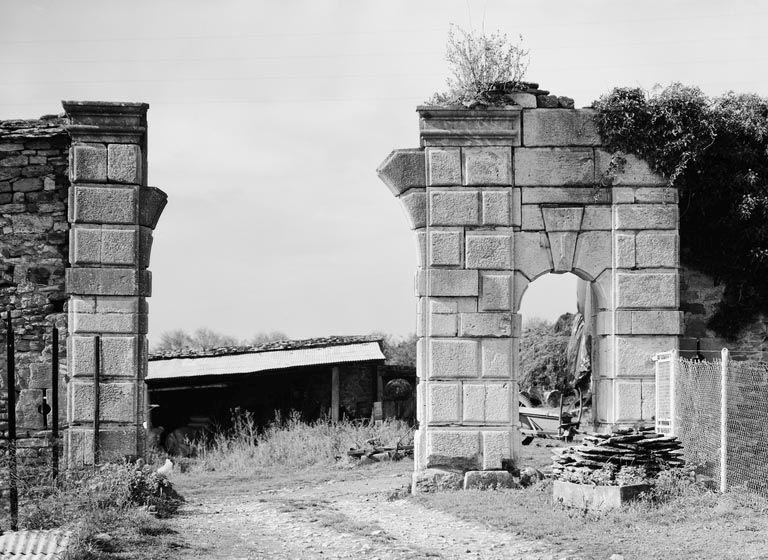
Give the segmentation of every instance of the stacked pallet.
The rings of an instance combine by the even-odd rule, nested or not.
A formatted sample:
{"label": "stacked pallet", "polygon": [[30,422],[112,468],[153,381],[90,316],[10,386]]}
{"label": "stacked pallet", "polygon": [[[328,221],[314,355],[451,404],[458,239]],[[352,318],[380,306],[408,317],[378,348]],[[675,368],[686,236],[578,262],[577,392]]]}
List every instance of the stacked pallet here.
{"label": "stacked pallet", "polygon": [[656,433],[646,427],[645,429],[620,429],[608,434],[586,434],[581,444],[567,448],[553,456],[554,463],[551,469],[555,478],[572,480],[576,478],[596,481],[602,477],[596,476],[596,471],[612,470],[617,471],[623,467],[635,467],[645,472],[648,477],[654,477],[661,469],[684,467],[682,444],[674,437]]}

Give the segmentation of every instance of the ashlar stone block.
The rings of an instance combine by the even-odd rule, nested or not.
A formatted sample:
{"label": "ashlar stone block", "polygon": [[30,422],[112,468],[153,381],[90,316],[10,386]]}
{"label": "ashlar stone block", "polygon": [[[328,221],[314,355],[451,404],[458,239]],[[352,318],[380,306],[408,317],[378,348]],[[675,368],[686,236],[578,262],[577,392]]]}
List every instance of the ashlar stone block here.
{"label": "ashlar stone block", "polygon": [[461,468],[467,468],[473,465],[479,466],[480,460],[480,433],[476,430],[438,430],[427,431],[427,467],[446,466]]}
{"label": "ashlar stone block", "polygon": [[406,149],[402,150],[394,150],[384,161],[377,170],[377,174],[390,189],[393,194],[397,196],[411,188],[422,188],[426,187],[425,164],[425,157],[423,149]]}
{"label": "ashlar stone block", "polygon": [[584,211],[584,206],[576,207],[543,207],[542,210],[544,222],[548,232],[567,231],[579,231],[581,227],[581,223]]}
{"label": "ashlar stone block", "polygon": [[[127,453],[138,451],[136,427],[126,426],[121,427],[113,426],[108,427],[102,426],[99,435],[100,461],[105,462],[118,462],[123,461]],[[91,426],[82,428],[73,426],[66,431],[66,443],[65,447],[67,456],[69,466],[93,465],[93,430]]]}
{"label": "ashlar stone block", "polygon": [[516,339],[508,338],[502,338],[498,339],[485,339],[481,341],[481,374],[483,378],[490,378],[513,379],[515,374],[514,367],[518,343]]}
{"label": "ashlar stone block", "polygon": [[107,158],[108,164],[107,173],[107,177],[109,181],[121,183],[142,184],[142,170],[141,166],[142,156],[140,147],[135,144],[109,144],[107,148]]}
{"label": "ashlar stone block", "polygon": [[[132,422],[135,416],[136,406],[135,383],[115,382],[100,382],[100,417],[103,421],[126,422]],[[71,412],[71,422],[86,422],[93,421],[94,404],[93,383],[73,382],[71,386],[70,395],[71,399],[69,404]]]}
{"label": "ashlar stone block", "polygon": [[70,189],[70,222],[77,223],[116,224],[135,224],[137,215],[136,196],[136,187],[118,187],[74,185]]}
{"label": "ashlar stone block", "polygon": [[430,246],[430,265],[448,265],[457,266],[461,265],[462,261],[463,231],[451,231],[433,230],[429,232]]}
{"label": "ashlar stone block", "polygon": [[466,264],[467,268],[502,270],[510,269],[512,264],[513,236],[511,232],[504,234],[492,233],[468,232],[466,236]]}
{"label": "ashlar stone block", "polygon": [[617,377],[651,377],[655,375],[654,364],[652,358],[655,354],[668,351],[677,347],[677,338],[672,336],[616,336],[617,365]]}
{"label": "ashlar stone block", "polygon": [[423,190],[412,190],[399,197],[403,209],[409,222],[411,229],[416,229],[426,227],[426,192]]}
{"label": "ashlar stone block", "polygon": [[633,334],[669,334],[678,335],[683,333],[683,312],[667,310],[651,310],[647,311],[631,311],[631,326]]}
{"label": "ashlar stone block", "polygon": [[451,298],[443,297],[431,297],[429,300],[429,312],[435,314],[449,314],[461,312],[472,312],[477,311],[477,299],[473,297],[455,297]]}
{"label": "ashlar stone block", "polygon": [[567,231],[565,232],[552,232],[548,234],[554,272],[570,272],[573,267],[574,256],[578,233],[574,231]]}
{"label": "ashlar stone block", "polygon": [[530,187],[522,188],[522,204],[570,204],[574,205],[581,204],[591,205],[596,204],[611,204],[611,190],[603,188],[597,190],[593,187],[543,187]]}
{"label": "ashlar stone block", "polygon": [[627,234],[616,234],[615,238],[616,242],[616,266],[619,268],[634,268],[636,264],[635,237],[635,233],[631,233]]}
{"label": "ashlar stone block", "polygon": [[459,316],[459,336],[466,337],[508,337],[513,336],[513,317],[511,313],[491,312],[486,312],[482,313],[461,313]]}
{"label": "ashlar stone block", "polygon": [[531,281],[540,276],[550,271],[554,268],[551,259],[551,254],[549,248],[549,242],[546,233],[541,232],[517,232],[515,235],[514,252],[515,256],[514,261],[514,268],[524,274]]}
{"label": "ashlar stone block", "polygon": [[525,231],[543,231],[545,227],[540,205],[523,204],[522,207],[522,218],[521,229]]}
{"label": "ashlar stone block", "polygon": [[462,388],[463,393],[462,404],[462,421],[480,423],[485,421],[485,403],[486,389],[485,384],[477,383],[465,383]]}
{"label": "ashlar stone block", "polygon": [[456,186],[462,184],[461,161],[461,150],[458,148],[427,148],[428,172],[428,186]]}
{"label": "ashlar stone block", "polygon": [[[138,348],[140,344],[138,336],[101,336],[101,373],[103,377],[123,377],[134,378],[138,376],[139,366]],[[69,337],[70,375],[77,377],[93,377],[95,366],[95,336],[74,335]]]}
{"label": "ashlar stone block", "polygon": [[677,232],[663,231],[642,231],[637,234],[636,248],[637,256],[637,265],[640,267],[678,267],[680,263],[679,260],[679,238]]}
{"label": "ashlar stone block", "polygon": [[511,225],[510,190],[487,190],[482,192],[482,221],[483,225],[495,226],[506,226]]}
{"label": "ashlar stone block", "polygon": [[612,210],[610,206],[604,205],[589,205],[584,207],[584,214],[581,227],[581,231],[610,231],[612,228]]}
{"label": "ashlar stone block", "polygon": [[526,147],[543,146],[600,146],[601,141],[594,122],[594,109],[538,109],[536,111],[523,111],[523,143]]}
{"label": "ashlar stone block", "polygon": [[512,273],[485,272],[481,272],[481,292],[479,302],[479,309],[482,311],[508,311],[512,309]]}
{"label": "ashlar stone block", "polygon": [[592,148],[519,148],[514,151],[515,186],[553,186],[576,185],[592,185],[594,181],[594,160]]}
{"label": "ashlar stone block", "polygon": [[75,182],[105,182],[107,179],[107,150],[105,144],[76,144],[72,147],[73,159],[72,180]]}
{"label": "ashlar stone block", "polygon": [[457,270],[433,269],[428,271],[429,281],[429,296],[477,296],[479,293],[479,274],[477,270]]}
{"label": "ashlar stone block", "polygon": [[429,321],[429,336],[442,336],[447,337],[456,336],[457,332],[458,315],[454,314],[430,314]]}
{"label": "ashlar stone block", "polygon": [[610,231],[591,231],[580,233],[577,239],[574,260],[573,269],[578,272],[584,277],[591,280],[595,279],[606,269],[611,268],[612,250],[611,252],[612,238]]}
{"label": "ashlar stone block", "polygon": [[447,191],[429,191],[429,198],[430,210],[429,223],[433,226],[452,226],[475,225],[479,224],[479,191],[461,191],[457,190]]}
{"label": "ashlar stone block", "polygon": [[474,340],[450,339],[429,339],[428,357],[429,373],[429,379],[440,378],[444,379],[467,378],[474,378],[479,376],[478,342]]}
{"label": "ashlar stone block", "polygon": [[428,385],[428,401],[427,406],[429,423],[457,423],[461,421],[460,406],[460,385],[456,383],[445,383],[433,382]]}
{"label": "ashlar stone block", "polygon": [[678,226],[678,209],[676,205],[651,204],[625,204],[616,206],[615,221],[616,229],[633,229],[637,230],[648,229],[663,230],[676,229]]}
{"label": "ashlar stone block", "polygon": [[631,186],[647,186],[658,185],[663,186],[667,184],[667,180],[660,175],[653,172],[645,161],[631,154],[620,154],[624,161],[623,168],[613,175],[612,177],[608,175],[612,154],[602,149],[595,149],[595,155],[596,177],[600,180],[610,180],[614,185]]}
{"label": "ashlar stone block", "polygon": [[483,470],[494,470],[501,469],[503,464],[502,462],[513,458],[514,445],[513,440],[516,429],[513,428],[508,430],[490,430],[482,432],[482,466]]}
{"label": "ashlar stone block", "polygon": [[617,307],[642,308],[678,307],[678,279],[677,274],[669,273],[617,273]]}
{"label": "ashlar stone block", "polygon": [[137,264],[138,254],[136,243],[138,235],[136,227],[124,228],[108,228],[99,226],[93,227],[76,225],[71,230],[70,260],[74,265],[91,264],[102,264],[120,266],[131,266]]}
{"label": "ashlar stone block", "polygon": [[508,147],[467,147],[462,149],[464,160],[464,184],[469,185],[512,185],[512,150]]}

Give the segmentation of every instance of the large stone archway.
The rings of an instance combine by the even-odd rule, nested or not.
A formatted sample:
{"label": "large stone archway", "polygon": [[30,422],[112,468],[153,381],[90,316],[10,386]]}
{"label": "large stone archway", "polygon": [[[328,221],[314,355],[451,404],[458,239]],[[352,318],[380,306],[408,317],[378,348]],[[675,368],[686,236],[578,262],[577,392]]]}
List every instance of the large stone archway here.
{"label": "large stone archway", "polygon": [[652,353],[677,347],[682,321],[679,305],[679,246],[677,196],[662,177],[652,173],[644,162],[628,156],[624,167],[608,176],[610,155],[601,149],[591,110],[525,108],[474,110],[419,107],[421,148],[394,151],[380,166],[378,174],[402,203],[418,241],[419,265],[416,275],[419,392],[415,482],[425,469],[498,470],[519,455],[518,376],[519,301],[528,283],[546,272],[572,272],[592,285],[588,320],[593,336],[594,424],[596,429],[651,420],[654,413]]}

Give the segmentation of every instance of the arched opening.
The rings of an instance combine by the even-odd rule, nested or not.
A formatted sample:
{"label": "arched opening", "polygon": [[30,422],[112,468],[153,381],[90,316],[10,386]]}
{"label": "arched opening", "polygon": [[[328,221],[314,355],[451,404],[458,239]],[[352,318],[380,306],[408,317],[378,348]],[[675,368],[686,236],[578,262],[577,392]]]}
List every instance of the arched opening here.
{"label": "arched opening", "polygon": [[528,284],[521,297],[519,309],[522,325],[519,343],[518,378],[520,393],[520,418],[524,444],[536,437],[554,437],[570,439],[577,430],[582,430],[594,420],[592,412],[595,390],[598,349],[601,345],[596,334],[596,319],[599,307],[594,284],[572,273],[546,273]]}

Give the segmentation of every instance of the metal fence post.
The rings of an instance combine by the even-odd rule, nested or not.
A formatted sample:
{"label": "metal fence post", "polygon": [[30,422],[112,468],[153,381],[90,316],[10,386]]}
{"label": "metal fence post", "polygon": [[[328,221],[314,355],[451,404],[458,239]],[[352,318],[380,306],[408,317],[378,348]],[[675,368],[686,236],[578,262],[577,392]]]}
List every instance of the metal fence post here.
{"label": "metal fence post", "polygon": [[727,489],[727,444],[728,440],[727,427],[727,420],[728,416],[727,409],[727,394],[729,362],[729,352],[727,348],[723,348],[721,354],[721,400],[720,425],[720,491],[724,493]]}
{"label": "metal fence post", "polygon": [[670,417],[670,435],[677,436],[678,434],[677,428],[676,399],[676,383],[679,365],[679,352],[676,348],[671,351],[670,362],[670,403],[669,407]]}
{"label": "metal fence post", "polygon": [[100,461],[100,447],[99,442],[100,420],[100,371],[101,367],[100,336],[94,337],[94,367],[93,404],[93,463],[95,467]]}
{"label": "metal fence post", "polygon": [[59,447],[58,442],[59,432],[59,396],[58,392],[59,376],[59,335],[57,327],[53,325],[52,332],[52,359],[51,382],[51,400],[52,456],[52,476],[55,481],[57,479],[59,468],[59,458],[58,453]]}
{"label": "metal fence post", "polygon": [[8,438],[9,478],[9,495],[11,519],[11,530],[16,531],[18,527],[18,498],[16,444],[16,413],[15,408],[16,404],[15,385],[15,355],[14,334],[10,309],[8,308],[6,325],[7,373]]}

